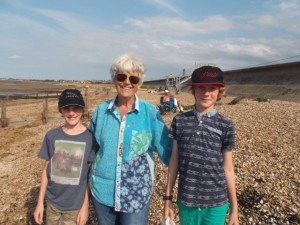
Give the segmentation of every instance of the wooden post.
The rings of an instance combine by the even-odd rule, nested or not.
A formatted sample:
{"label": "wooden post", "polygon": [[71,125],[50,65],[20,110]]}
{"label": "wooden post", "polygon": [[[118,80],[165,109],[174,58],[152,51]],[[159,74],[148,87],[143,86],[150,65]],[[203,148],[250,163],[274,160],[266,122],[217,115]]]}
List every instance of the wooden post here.
{"label": "wooden post", "polygon": [[47,123],[48,121],[48,98],[46,98],[48,97],[44,98],[43,103],[43,108],[42,117],[42,121],[43,123]]}
{"label": "wooden post", "polygon": [[2,100],[1,109],[1,127],[7,127],[8,125],[8,120],[6,116],[6,100],[4,99]]}
{"label": "wooden post", "polygon": [[90,87],[86,86],[85,89],[85,115],[83,115],[87,118],[85,119],[89,119],[89,115],[90,117],[89,112],[89,108],[88,93],[88,88]]}

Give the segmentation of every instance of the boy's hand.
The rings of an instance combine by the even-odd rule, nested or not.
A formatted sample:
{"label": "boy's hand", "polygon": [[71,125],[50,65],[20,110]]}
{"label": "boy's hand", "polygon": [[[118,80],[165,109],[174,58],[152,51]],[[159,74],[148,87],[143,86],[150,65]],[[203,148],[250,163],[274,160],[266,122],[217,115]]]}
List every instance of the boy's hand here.
{"label": "boy's hand", "polygon": [[168,200],[166,202],[165,200],[164,211],[164,215],[166,219],[169,218],[173,220],[174,220],[174,214],[172,201]]}
{"label": "boy's hand", "polygon": [[228,225],[239,225],[239,222],[237,213],[231,213],[230,216]]}
{"label": "boy's hand", "polygon": [[44,208],[43,204],[37,204],[36,208],[33,215],[34,217],[35,222],[40,225],[43,223],[43,218]]}
{"label": "boy's hand", "polygon": [[82,207],[79,211],[76,222],[77,224],[78,225],[85,225],[87,223],[88,219],[88,208],[84,207]]}

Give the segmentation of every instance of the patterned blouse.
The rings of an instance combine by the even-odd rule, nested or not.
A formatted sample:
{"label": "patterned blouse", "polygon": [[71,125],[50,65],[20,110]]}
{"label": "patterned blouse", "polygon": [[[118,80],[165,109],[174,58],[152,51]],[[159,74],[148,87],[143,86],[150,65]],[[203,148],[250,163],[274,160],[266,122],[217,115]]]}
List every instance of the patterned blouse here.
{"label": "patterned blouse", "polygon": [[131,110],[121,119],[119,109],[115,106],[116,98],[104,102],[98,105],[91,119],[90,129],[95,136],[100,147],[97,153],[91,169],[89,183],[92,195],[99,203],[115,208],[115,211],[131,213],[140,211],[148,202],[152,193],[154,178],[154,161],[153,152],[156,151],[160,159],[166,164],[168,164],[172,149],[172,140],[168,135],[168,129],[162,119],[161,115],[154,106],[142,100],[135,96],[135,102]]}

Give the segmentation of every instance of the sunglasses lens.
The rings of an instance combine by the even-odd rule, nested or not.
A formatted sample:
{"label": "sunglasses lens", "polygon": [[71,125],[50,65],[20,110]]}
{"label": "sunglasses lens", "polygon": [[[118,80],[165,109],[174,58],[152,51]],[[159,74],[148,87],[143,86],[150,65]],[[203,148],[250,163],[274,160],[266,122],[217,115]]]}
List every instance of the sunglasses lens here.
{"label": "sunglasses lens", "polygon": [[[125,74],[117,74],[116,77],[117,80],[121,82],[125,81],[127,79],[127,75]],[[132,84],[136,84],[139,83],[139,79],[140,81],[139,77],[135,76],[129,76],[129,80]]]}
{"label": "sunglasses lens", "polygon": [[132,84],[137,84],[139,81],[140,80],[139,77],[135,76],[130,76],[129,79]]}
{"label": "sunglasses lens", "polygon": [[127,76],[128,75],[122,74],[117,74],[116,77],[117,80],[121,82],[126,80]]}

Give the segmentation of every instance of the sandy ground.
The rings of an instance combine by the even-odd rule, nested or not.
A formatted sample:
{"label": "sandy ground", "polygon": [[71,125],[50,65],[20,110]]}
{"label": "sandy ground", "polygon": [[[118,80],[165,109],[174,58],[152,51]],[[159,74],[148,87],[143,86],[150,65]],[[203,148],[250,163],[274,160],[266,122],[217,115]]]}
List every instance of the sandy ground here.
{"label": "sandy ground", "polygon": [[[217,105],[217,109],[236,124],[236,134],[237,148],[234,156],[240,211],[241,224],[300,224],[300,217],[299,213],[300,205],[299,201],[300,185],[299,180],[300,126],[300,104],[296,103],[275,101],[260,103],[246,98],[236,105],[227,105],[233,99],[227,96]],[[7,112],[10,123],[9,127],[0,129],[0,224],[14,225],[19,224],[32,224],[32,213],[34,209],[38,193],[42,163],[37,156],[42,141],[45,133],[52,128],[62,125],[63,121],[57,111],[57,100],[52,98],[49,102],[49,120],[48,124],[41,124],[40,119],[42,108],[42,100],[17,100],[9,103]],[[149,225],[158,225],[162,214],[163,201],[161,199],[165,185],[166,167],[157,162],[155,190],[151,203]],[[88,105],[90,115],[98,103],[115,95],[114,88],[108,90],[100,86],[90,86]],[[147,90],[143,89],[137,93],[140,97],[156,105],[161,95],[157,94],[150,94]],[[191,94],[181,93],[176,96],[184,105],[190,105],[194,102]],[[169,127],[174,114],[170,114],[163,117]],[[91,210],[89,224],[95,224],[95,217]],[[84,122],[88,124],[88,120]]]}

